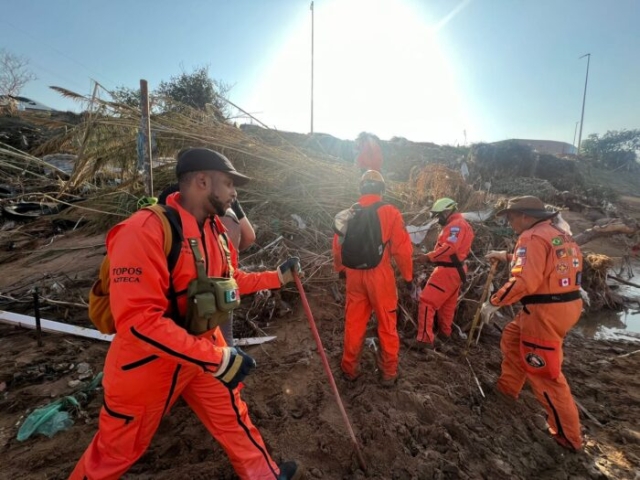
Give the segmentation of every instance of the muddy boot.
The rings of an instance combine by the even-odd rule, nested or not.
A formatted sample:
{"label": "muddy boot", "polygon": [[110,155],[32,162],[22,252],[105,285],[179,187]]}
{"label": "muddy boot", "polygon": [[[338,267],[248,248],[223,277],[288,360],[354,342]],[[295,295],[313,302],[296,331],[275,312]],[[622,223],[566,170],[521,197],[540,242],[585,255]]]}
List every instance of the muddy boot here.
{"label": "muddy boot", "polygon": [[361,377],[362,373],[358,373],[354,376],[351,375],[346,373],[347,372],[342,371],[342,378],[346,381],[352,383],[356,382],[356,381]]}
{"label": "muddy boot", "polygon": [[433,344],[428,343],[419,341],[416,339],[403,339],[402,343],[406,346],[411,350],[420,351],[424,351],[428,350],[433,349]]}
{"label": "muddy boot", "polygon": [[280,473],[277,480],[301,480],[305,478],[304,471],[302,465],[295,461],[289,461],[279,464]]}
{"label": "muddy boot", "polygon": [[554,430],[548,427],[548,432],[555,441],[559,445],[565,449],[573,453],[577,453],[582,450],[582,445],[580,449],[576,449],[568,439],[562,435],[554,432]]}
{"label": "muddy boot", "polygon": [[380,379],[380,385],[384,388],[393,388],[397,385],[398,377],[396,374],[395,376],[391,377],[386,377],[382,376]]}
{"label": "muddy boot", "polygon": [[451,336],[437,335],[435,343],[435,347],[443,353],[446,354],[451,354],[453,355],[459,353],[460,348],[458,343],[453,340]]}

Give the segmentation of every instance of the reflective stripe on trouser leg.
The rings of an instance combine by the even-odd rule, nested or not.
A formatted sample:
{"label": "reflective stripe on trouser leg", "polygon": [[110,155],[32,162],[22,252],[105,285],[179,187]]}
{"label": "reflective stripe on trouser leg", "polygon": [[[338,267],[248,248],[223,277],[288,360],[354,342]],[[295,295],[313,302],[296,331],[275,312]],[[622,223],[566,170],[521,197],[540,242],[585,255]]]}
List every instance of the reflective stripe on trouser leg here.
{"label": "reflective stripe on trouser leg", "polygon": [[421,342],[429,343],[433,343],[433,324],[434,310],[421,300],[419,305],[418,324],[417,340]]}
{"label": "reflective stripe on trouser leg", "polygon": [[236,473],[242,480],[277,479],[279,472],[278,467],[268,453],[258,429],[254,426],[249,417],[247,406],[240,396],[238,389],[232,391],[226,387],[209,374],[201,373],[192,380],[184,390],[182,396],[208,430],[220,444],[228,455]]}
{"label": "reflective stripe on trouser leg", "polygon": [[[169,409],[188,381],[190,372],[202,371],[200,367],[192,366],[180,368],[175,362],[159,358],[133,369],[125,370],[118,366],[119,355],[110,351],[105,362],[104,393],[104,406],[100,413],[98,431],[76,466],[70,477],[72,480],[81,479],[86,476],[91,479],[119,479],[135,463],[146,450],[158,427],[165,409]],[[128,343],[124,349],[129,357],[139,359],[147,357],[149,352]],[[174,392],[170,400],[169,393],[173,387]]]}
{"label": "reflective stripe on trouser leg", "polygon": [[582,445],[582,436],[579,415],[575,402],[571,394],[569,386],[564,375],[561,373],[559,377],[554,380],[534,375],[528,375],[528,379],[536,397],[548,414],[547,420],[552,431],[567,439],[576,450],[580,449]]}

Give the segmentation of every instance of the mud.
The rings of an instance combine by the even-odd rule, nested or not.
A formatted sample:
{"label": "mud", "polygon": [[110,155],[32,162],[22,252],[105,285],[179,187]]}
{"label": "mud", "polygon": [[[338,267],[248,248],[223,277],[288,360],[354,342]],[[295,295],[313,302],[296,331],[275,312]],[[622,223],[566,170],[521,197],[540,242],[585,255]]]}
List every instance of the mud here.
{"label": "mud", "polygon": [[[454,339],[433,351],[419,352],[401,346],[400,379],[395,389],[384,389],[379,385],[373,348],[365,348],[362,361],[364,375],[354,383],[345,382],[339,375],[343,328],[342,310],[329,295],[310,298],[329,362],[369,470],[361,472],[296,292],[289,288],[281,297],[291,308],[277,308],[257,325],[268,335],[277,335],[277,341],[246,350],[258,360],[258,370],[247,379],[243,395],[274,459],[297,459],[307,467],[309,479],[572,479],[639,479],[640,464],[640,353],[624,356],[639,349],[638,343],[594,339],[586,321],[566,338],[564,370],[575,397],[592,417],[582,416],[586,442],[584,453],[567,453],[546,434],[544,411],[526,387],[518,402],[502,399],[494,390],[501,363],[498,328],[485,328],[479,345],[467,355],[471,368],[462,354],[465,342],[454,332]],[[108,344],[61,335],[45,334],[43,347],[36,346],[35,333],[0,324],[0,479],[66,479],[96,431],[102,398],[100,390],[76,415],[73,427],[50,438],[39,436],[20,443],[16,439],[17,428],[31,410],[75,391],[68,383],[79,378],[78,364],[88,363],[93,373],[101,372]],[[223,451],[182,401],[178,401],[159,429],[148,451],[124,477],[133,479],[232,479],[236,477]],[[48,249],[37,246],[0,266],[0,291],[14,296],[39,284],[44,296],[56,284],[66,289],[68,301],[77,303],[96,273],[103,251],[99,246],[103,237],[70,236],[56,239]],[[48,304],[43,306],[43,317],[87,325],[86,316],[75,307]],[[623,242],[606,239],[588,246],[596,251],[608,248],[612,256],[626,248]],[[412,325],[399,322],[402,336],[412,336]],[[29,304],[14,304],[11,310],[31,314]],[[620,326],[614,313],[611,326]],[[367,337],[376,336],[372,325]],[[478,378],[482,392],[475,381],[472,368]],[[501,328],[507,320],[496,321]]]}
{"label": "mud", "polygon": [[[418,352],[402,347],[399,384],[391,390],[380,387],[375,369],[375,352],[367,347],[363,356],[363,378],[349,384],[336,375],[338,386],[368,466],[366,475],[360,469],[321,364],[306,318],[297,307],[292,315],[272,321],[267,333],[279,336],[276,342],[247,349],[258,361],[259,369],[247,381],[243,394],[273,456],[278,460],[294,458],[303,462],[309,471],[308,478],[341,479],[521,479],[636,478],[640,463],[640,379],[637,374],[640,355],[620,356],[638,349],[637,345],[618,342],[595,342],[573,332],[567,339],[564,369],[577,399],[599,422],[583,419],[587,443],[583,453],[573,454],[562,450],[545,432],[544,412],[528,389],[517,402],[501,399],[492,388],[500,368],[499,331],[490,328],[468,357],[485,395],[484,399],[462,354],[464,342],[458,337],[434,351]],[[78,417],[72,428],[49,439],[39,435],[20,444],[15,438],[19,421],[33,408],[73,391],[67,383],[78,377],[77,364],[87,362],[95,373],[101,370],[108,344],[57,335],[46,335],[44,347],[37,348],[33,333],[0,325],[0,379],[7,387],[0,395],[0,445],[3,457],[1,479],[65,479],[96,431],[96,421],[101,403],[100,393],[86,407],[86,415]],[[148,479],[203,478],[235,479],[227,457],[185,404],[179,401],[163,422],[148,451],[125,478]],[[337,307],[317,298],[311,301],[333,373],[338,373],[343,331]]]}

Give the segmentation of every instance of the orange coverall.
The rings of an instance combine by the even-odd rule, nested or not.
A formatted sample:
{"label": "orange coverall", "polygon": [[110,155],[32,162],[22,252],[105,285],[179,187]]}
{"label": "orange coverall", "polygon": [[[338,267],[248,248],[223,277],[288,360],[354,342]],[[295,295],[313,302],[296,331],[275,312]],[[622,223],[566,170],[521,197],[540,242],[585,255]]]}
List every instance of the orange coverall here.
{"label": "orange coverall", "polygon": [[359,153],[355,161],[356,165],[363,171],[370,170],[381,172],[383,157],[381,149],[376,140],[372,138],[368,138],[364,140]]}
{"label": "orange coverall", "polygon": [[[434,321],[437,320],[438,330],[445,336],[450,336],[459,292],[462,282],[461,271],[466,272],[466,267],[463,263],[469,253],[474,237],[473,229],[460,213],[453,213],[448,219],[437,240],[435,249],[427,254],[430,261],[434,263],[436,267],[421,293],[418,316],[418,324],[417,341],[433,344],[434,340]],[[458,261],[451,259],[454,254]]]}
{"label": "orange coverall", "polygon": [[[351,269],[343,266],[341,258],[341,247],[335,234],[333,242],[334,268],[337,272],[346,271],[346,302],[344,348],[341,368],[346,375],[352,378],[357,377],[359,372],[359,362],[365,338],[367,325],[373,310],[376,314],[378,325],[378,335],[380,343],[380,354],[378,360],[383,379],[392,379],[397,376],[399,341],[396,327],[397,317],[397,292],[391,259],[394,259],[405,281],[411,281],[413,275],[412,254],[413,248],[401,215],[396,207],[387,204],[381,206],[377,211],[380,220],[382,240],[385,244],[385,249],[380,263],[374,268],[366,270]],[[359,203],[363,208],[381,201],[381,196],[373,194],[365,194],[360,197]]]}
{"label": "orange coverall", "polygon": [[[110,301],[117,333],[107,355],[104,370],[104,405],[100,413],[98,432],[71,474],[71,479],[116,479],[121,477],[146,450],[162,418],[181,395],[226,452],[238,476],[243,479],[278,479],[279,469],[268,453],[258,431],[249,418],[247,407],[239,393],[240,387],[232,391],[209,373],[216,371],[222,357],[221,348],[226,344],[218,328],[196,338],[168,317],[169,272],[163,245],[164,232],[160,221],[152,212],[142,210],[113,228],[108,234],[106,241],[111,268],[110,277]],[[186,291],[188,283],[197,276],[193,254],[187,240],[197,238],[209,277],[222,277],[228,266],[216,233],[225,231],[219,219],[207,220],[201,230],[196,219],[178,204],[179,192],[168,197],[167,204],[179,212],[183,227],[184,241],[172,278],[181,315],[186,313]],[[235,268],[234,275],[242,294],[280,287],[277,271],[247,274]],[[238,256],[233,252],[233,264]]]}
{"label": "orange coverall", "polygon": [[582,444],[582,438],[578,412],[565,377],[561,371],[563,356],[562,343],[566,334],[578,321],[582,308],[582,302],[579,291],[582,274],[582,255],[578,246],[569,235],[553,226],[549,219],[536,224],[520,235],[511,260],[511,278],[490,300],[493,305],[502,306],[522,302],[524,306],[513,321],[505,327],[501,341],[501,348],[503,355],[502,370],[497,386],[500,392],[517,399],[526,379],[530,383],[537,398],[547,411],[551,434],[562,445],[580,449]]}

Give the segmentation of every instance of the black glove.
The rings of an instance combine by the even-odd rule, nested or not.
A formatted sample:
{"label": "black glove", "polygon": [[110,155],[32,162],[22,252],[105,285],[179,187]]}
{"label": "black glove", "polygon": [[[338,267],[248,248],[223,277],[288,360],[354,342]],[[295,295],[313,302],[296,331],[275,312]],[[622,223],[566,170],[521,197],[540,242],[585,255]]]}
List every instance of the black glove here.
{"label": "black glove", "polygon": [[341,270],[338,275],[339,279],[344,280],[346,280],[346,270]]}
{"label": "black glove", "polygon": [[246,216],[239,202],[236,197],[231,204],[231,208],[235,214],[238,220],[240,220]]}
{"label": "black glove", "polygon": [[293,272],[300,274],[302,273],[301,269],[300,260],[298,257],[290,257],[278,267],[278,275],[282,285],[285,285],[289,283],[294,281]]}
{"label": "black glove", "polygon": [[256,363],[254,359],[239,348],[235,347],[225,347],[223,359],[220,368],[212,375],[230,389],[235,389],[242,380],[256,367]]}
{"label": "black glove", "polygon": [[411,290],[413,287],[413,280],[409,281],[404,280],[404,285],[407,290]]}

